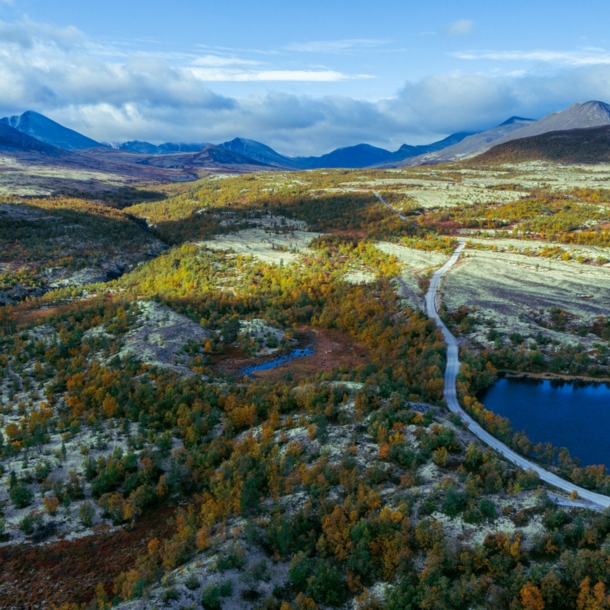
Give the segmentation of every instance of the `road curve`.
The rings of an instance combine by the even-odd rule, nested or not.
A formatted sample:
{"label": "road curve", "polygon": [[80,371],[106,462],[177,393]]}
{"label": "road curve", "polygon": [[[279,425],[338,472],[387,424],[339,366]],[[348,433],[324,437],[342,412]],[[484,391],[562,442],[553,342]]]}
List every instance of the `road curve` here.
{"label": "road curve", "polygon": [[437,325],[441,330],[447,344],[447,365],[445,373],[444,397],[450,410],[458,415],[468,426],[469,430],[489,446],[500,453],[512,463],[524,469],[530,469],[536,472],[543,481],[566,492],[570,493],[575,490],[581,499],[594,504],[590,508],[601,509],[610,507],[610,497],[599,494],[585,489],[567,481],[520,455],[486,431],[470,416],[461,408],[457,399],[456,386],[456,379],[460,369],[459,354],[457,341],[439,317],[436,306],[436,298],[441,279],[451,268],[456,262],[465,246],[465,241],[460,238],[458,247],[454,252],[449,261],[440,269],[433,274],[425,300],[427,314],[434,319]]}

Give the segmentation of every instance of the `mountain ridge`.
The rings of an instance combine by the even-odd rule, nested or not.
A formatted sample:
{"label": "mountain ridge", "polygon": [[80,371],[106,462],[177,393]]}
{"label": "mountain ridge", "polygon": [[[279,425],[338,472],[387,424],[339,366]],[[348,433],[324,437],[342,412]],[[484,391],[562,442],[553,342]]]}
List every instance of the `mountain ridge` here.
{"label": "mountain ridge", "polygon": [[[443,163],[474,158],[497,146],[505,143],[546,133],[610,125],[610,105],[600,101],[591,101],[573,104],[566,109],[549,114],[538,120],[515,116],[492,128],[478,133],[458,132],[438,141],[423,145],[404,144],[394,152],[365,143],[339,148],[320,156],[292,157],[282,155],[267,145],[254,140],[238,137],[218,145],[204,143],[180,144],[168,142],[158,145],[136,140],[126,142],[112,149],[33,111],[0,119],[0,125],[5,128],[1,135],[8,150],[19,150],[44,155],[40,160],[61,159],[72,164],[79,164],[79,157],[69,159],[60,153],[90,150],[115,150],[124,154],[120,162],[163,168],[212,168],[223,172],[223,164],[230,167],[296,170],[332,168],[358,169],[369,167],[378,169]],[[91,155],[87,153],[86,158],[108,159],[120,157],[112,155]]]}
{"label": "mountain ridge", "polygon": [[547,161],[565,164],[597,164],[610,162],[610,124],[599,127],[554,131],[506,142],[493,147],[481,155],[466,162],[476,166],[488,164],[492,165],[518,163],[533,161]]}
{"label": "mountain ridge", "polygon": [[210,143],[198,143],[192,144],[167,142],[159,145],[155,145],[145,141],[134,140],[122,143],[118,147],[119,150],[144,154],[158,155],[191,152],[199,152],[205,148]]}
{"label": "mountain ridge", "polygon": [[76,131],[66,127],[39,113],[29,110],[20,115],[17,115],[0,119],[0,123],[11,127],[27,135],[52,146],[66,150],[81,150],[104,145]]}
{"label": "mountain ridge", "polygon": [[411,157],[397,163],[380,165],[379,168],[402,167],[420,165],[435,164],[460,160],[476,156],[489,149],[489,143],[494,141],[513,131],[520,129],[526,124],[533,121],[533,119],[523,119],[519,117],[512,117],[506,121],[488,130],[468,136],[457,143],[439,150]]}
{"label": "mountain ridge", "polygon": [[464,160],[476,157],[499,145],[512,141],[553,132],[602,126],[610,123],[610,105],[596,100],[572,104],[566,109],[548,114],[538,120],[526,119],[514,116],[498,126],[465,139],[459,144],[446,148],[439,152],[415,157],[394,165],[385,165],[381,167],[398,167],[434,164]]}
{"label": "mountain ridge", "polygon": [[563,110],[546,115],[534,123],[526,126],[496,141],[497,145],[514,140],[551,132],[602,126],[610,123],[610,105],[595,100],[582,103],[576,103]]}
{"label": "mountain ridge", "polygon": [[270,147],[257,141],[239,137],[227,142],[220,144],[220,146],[240,153],[262,162],[294,169],[353,168],[375,167],[379,164],[391,161],[397,161],[428,152],[440,150],[461,141],[473,132],[458,132],[438,141],[424,145],[414,145],[404,144],[396,151],[391,151],[364,143],[339,148],[320,156],[298,157],[290,157],[280,154]]}

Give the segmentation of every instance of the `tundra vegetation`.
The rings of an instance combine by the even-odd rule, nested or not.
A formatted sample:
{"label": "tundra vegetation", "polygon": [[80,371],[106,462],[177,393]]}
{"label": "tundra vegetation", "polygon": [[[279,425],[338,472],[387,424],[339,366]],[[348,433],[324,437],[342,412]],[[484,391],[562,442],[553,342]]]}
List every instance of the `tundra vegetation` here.
{"label": "tundra vegetation", "polygon": [[[256,608],[294,610],[334,607],[376,608],[604,608],[610,606],[610,517],[545,487],[533,473],[519,470],[482,445],[443,405],[445,347],[441,334],[423,312],[422,301],[431,272],[442,265],[461,237],[469,241],[463,258],[442,284],[441,314],[461,342],[463,364],[457,386],[462,404],[496,436],[584,487],[610,494],[610,479],[604,465],[583,468],[565,450],[534,444],[476,401],[477,392],[495,381],[499,370],[608,379],[610,327],[607,305],[610,294],[610,191],[600,187],[610,178],[610,169],[527,165],[484,169],[462,166],[386,170],[341,170],[212,177],[143,194],[141,203],[64,197],[0,203],[1,292],[7,304],[0,309],[0,599],[10,599],[4,607],[111,608]],[[348,366],[316,355],[317,371],[297,358],[271,374],[242,375],[240,369],[309,344],[319,352],[324,331],[343,336],[343,346],[362,345],[360,358]],[[92,541],[105,550],[89,558],[89,572],[78,572]],[[408,220],[402,220],[374,196],[377,191]]]}

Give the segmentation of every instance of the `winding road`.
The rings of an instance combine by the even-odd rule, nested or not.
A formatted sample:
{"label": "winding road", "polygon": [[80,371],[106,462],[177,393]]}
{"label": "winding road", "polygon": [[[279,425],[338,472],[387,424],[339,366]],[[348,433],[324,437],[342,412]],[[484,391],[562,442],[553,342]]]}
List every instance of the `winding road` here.
{"label": "winding road", "polygon": [[[434,320],[442,332],[448,347],[447,352],[447,365],[445,375],[444,397],[450,410],[458,415],[468,426],[469,430],[481,440],[504,456],[507,460],[524,469],[530,469],[536,472],[543,481],[566,492],[570,493],[575,490],[581,499],[587,501],[592,504],[591,508],[601,510],[610,506],[610,497],[587,490],[561,478],[515,452],[484,429],[470,416],[461,408],[457,399],[456,386],[456,379],[460,369],[458,345],[456,339],[447,328],[438,315],[436,304],[437,293],[442,277],[453,267],[465,246],[465,240],[459,240],[459,245],[447,263],[440,269],[433,274],[425,300],[427,314]],[[380,196],[375,194],[384,203],[390,207]]]}

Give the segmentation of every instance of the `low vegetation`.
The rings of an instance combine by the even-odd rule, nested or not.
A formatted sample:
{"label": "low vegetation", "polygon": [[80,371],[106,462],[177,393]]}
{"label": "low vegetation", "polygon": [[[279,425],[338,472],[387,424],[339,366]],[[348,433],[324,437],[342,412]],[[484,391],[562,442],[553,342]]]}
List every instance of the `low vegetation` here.
{"label": "low vegetation", "polygon": [[[420,309],[431,271],[443,264],[462,236],[470,240],[466,255],[444,282],[442,316],[463,343],[459,393],[463,404],[498,437],[583,486],[610,494],[610,481],[603,467],[581,468],[571,457],[546,445],[535,446],[475,400],[477,392],[494,381],[498,369],[607,376],[610,324],[601,304],[607,296],[607,192],[587,186],[530,188],[531,177],[459,169],[418,168],[396,171],[317,171],[214,178],[164,189],[168,197],[124,192],[102,201],[63,198],[0,203],[3,227],[1,291],[21,286],[30,291],[0,310],[0,553],[8,567],[0,576],[0,599],[12,594],[16,608],[51,602],[64,610],[119,607],[314,609],[330,607],[381,608],[596,608],[606,601],[609,517],[550,494],[534,473],[520,470],[486,448],[446,410],[442,396],[446,351],[442,334]],[[329,332],[362,347],[350,365],[327,365],[296,376],[294,364],[282,365],[273,377],[242,374],[244,369],[288,354]],[[99,541],[104,550],[78,581],[40,560],[27,585],[15,592],[15,575],[42,546],[63,565],[71,567],[70,548],[81,561],[87,541]],[[248,254],[254,229],[266,236],[299,234],[299,245],[277,257]],[[573,309],[560,303],[553,274],[598,279]],[[62,275],[119,262],[124,268],[115,276],[53,285],[48,273],[66,262]],[[526,302],[525,281],[536,274],[535,303]],[[407,218],[405,222],[373,196],[376,190]],[[488,296],[508,294],[521,310]],[[460,193],[484,193],[479,201],[460,201]],[[241,246],[239,253],[223,246],[228,236]],[[111,540],[130,541],[125,555]],[[498,286],[501,271],[516,281]],[[542,263],[555,266],[546,274],[535,267]]]}

